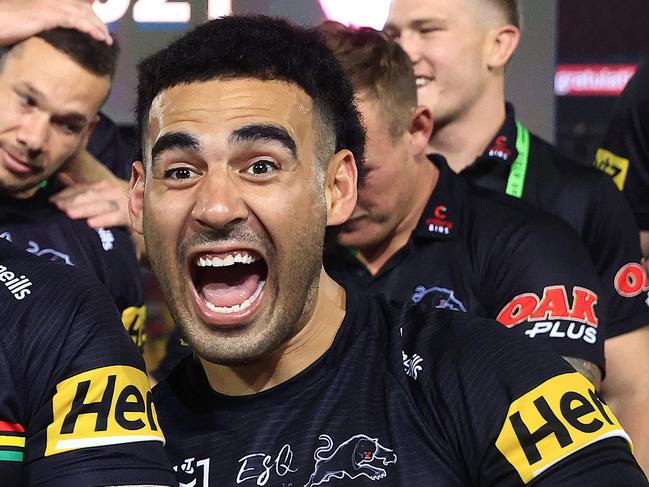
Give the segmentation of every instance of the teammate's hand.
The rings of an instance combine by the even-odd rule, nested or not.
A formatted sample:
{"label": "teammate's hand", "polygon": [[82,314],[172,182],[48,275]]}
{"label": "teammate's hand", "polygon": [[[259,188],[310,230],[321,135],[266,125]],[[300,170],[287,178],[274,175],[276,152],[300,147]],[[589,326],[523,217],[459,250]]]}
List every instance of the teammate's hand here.
{"label": "teammate's hand", "polygon": [[59,27],[72,28],[88,34],[97,40],[112,44],[113,40],[106,26],[97,16],[92,9],[93,0],[0,0],[0,46],[8,46],[48,29]]}
{"label": "teammate's hand", "polygon": [[102,181],[95,183],[74,183],[66,174],[59,177],[68,187],[50,198],[51,203],[55,205],[69,217],[73,219],[86,219],[89,226],[95,228],[118,226],[125,226],[130,228],[131,224],[128,208],[128,182],[115,178],[109,181]]}

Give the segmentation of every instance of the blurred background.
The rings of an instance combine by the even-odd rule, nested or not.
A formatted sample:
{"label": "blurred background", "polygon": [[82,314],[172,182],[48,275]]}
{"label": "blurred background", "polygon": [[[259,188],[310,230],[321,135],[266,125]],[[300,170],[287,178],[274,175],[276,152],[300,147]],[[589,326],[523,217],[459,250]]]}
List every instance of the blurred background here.
{"label": "blurred background", "polygon": [[[563,152],[584,164],[592,164],[595,151],[604,134],[615,97],[621,92],[640,59],[649,54],[649,0],[522,0],[524,21],[522,42],[509,68],[507,91],[507,99],[514,103],[518,115],[532,131],[557,144]],[[347,24],[371,26],[380,29],[387,16],[390,0],[205,0],[183,1],[161,0],[110,0],[102,4],[96,3],[94,8],[121,43],[122,53],[113,91],[104,109],[118,124],[127,138],[133,138],[133,110],[136,79],[135,68],[138,60],[152,53],[193,26],[220,15],[253,13],[284,17],[303,25],[314,25],[328,18]],[[149,289],[147,362],[154,369],[173,324],[159,296],[153,279],[149,276],[147,280]]]}
{"label": "blurred background", "polygon": [[[633,72],[639,59],[648,54],[649,0],[523,0],[524,25],[522,43],[510,67],[507,90],[509,100],[515,104],[518,114],[532,130],[558,145],[564,152],[585,163],[589,163],[606,126],[613,101]],[[258,13],[285,17],[303,25],[312,25],[329,18],[348,24],[367,25],[380,29],[387,15],[390,0],[203,0],[183,1],[161,0],[109,0],[103,4],[95,3],[95,9],[118,37],[123,47],[116,83],[105,110],[122,128],[127,135],[131,134],[133,98],[135,83],[135,66],[138,60],[155,51],[187,29],[210,18],[229,13]]]}

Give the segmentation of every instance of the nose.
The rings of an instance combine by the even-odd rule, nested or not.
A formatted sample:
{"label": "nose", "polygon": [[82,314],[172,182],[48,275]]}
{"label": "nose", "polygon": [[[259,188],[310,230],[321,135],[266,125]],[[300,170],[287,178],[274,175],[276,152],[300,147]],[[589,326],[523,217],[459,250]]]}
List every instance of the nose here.
{"label": "nose", "polygon": [[202,225],[218,230],[225,230],[247,220],[250,213],[241,188],[236,182],[234,177],[225,170],[215,174],[207,174],[203,183],[199,189],[199,193],[192,211],[192,218]]}
{"label": "nose", "polygon": [[46,113],[34,112],[24,115],[19,126],[17,134],[17,142],[26,148],[30,159],[38,156],[42,151],[48,136],[49,119]]}
{"label": "nose", "polygon": [[413,65],[417,63],[421,58],[421,50],[420,50],[418,38],[416,33],[408,31],[403,31],[399,37],[398,42],[402,48],[408,55]]}

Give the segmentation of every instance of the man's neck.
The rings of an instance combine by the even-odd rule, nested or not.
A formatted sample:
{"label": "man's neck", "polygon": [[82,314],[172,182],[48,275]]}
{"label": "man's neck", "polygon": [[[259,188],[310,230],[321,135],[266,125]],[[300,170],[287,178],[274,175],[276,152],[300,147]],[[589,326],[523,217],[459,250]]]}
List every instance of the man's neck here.
{"label": "man's neck", "polygon": [[200,359],[211,387],[224,395],[235,396],[251,395],[274,387],[294,377],[312,364],[330,348],[346,314],[346,299],[345,290],[333,280],[322,270],[320,276],[318,291],[314,311],[307,324],[293,337],[269,357],[249,365],[232,367],[216,364]]}
{"label": "man's neck", "polygon": [[472,164],[485,150],[504,122],[506,117],[504,97],[500,96],[483,97],[459,118],[436,127],[429,142],[428,153],[439,153],[445,157],[450,167],[454,172],[458,173]]}
{"label": "man's neck", "polygon": [[418,169],[413,178],[411,205],[404,217],[390,235],[376,246],[359,249],[357,257],[365,266],[370,274],[376,275],[389,259],[407,244],[420,219],[433,192],[439,177],[439,169],[423,154],[418,162]]}

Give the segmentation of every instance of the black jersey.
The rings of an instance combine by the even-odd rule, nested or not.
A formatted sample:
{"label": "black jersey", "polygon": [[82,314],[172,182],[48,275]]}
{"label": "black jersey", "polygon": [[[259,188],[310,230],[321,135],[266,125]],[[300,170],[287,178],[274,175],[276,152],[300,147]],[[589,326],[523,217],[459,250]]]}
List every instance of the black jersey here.
{"label": "black jersey", "polygon": [[512,106],[507,104],[507,117],[503,126],[483,155],[462,172],[473,184],[522,199],[564,220],[577,231],[586,247],[601,280],[602,301],[607,306],[607,337],[614,337],[649,324],[649,283],[641,263],[642,257],[636,223],[629,205],[607,176],[593,168],[580,165],[560,154],[556,148],[527,131],[515,118]]}
{"label": "black jersey", "polygon": [[81,271],[38,259],[0,239],[0,375],[0,484],[4,487],[25,485],[44,486],[86,486],[136,484],[174,485],[162,448],[164,440],[153,405],[142,358],[119,322],[119,316],[108,294],[94,278]]}
{"label": "black jersey", "polygon": [[600,169],[611,176],[619,189],[623,191],[635,213],[637,223],[641,229],[649,230],[649,58],[639,64],[638,69],[626,86],[616,103],[603,144],[597,151],[595,164]]}
{"label": "black jersey", "polygon": [[315,363],[290,380],[262,393],[239,397],[224,396],[211,390],[201,365],[190,356],[181,362],[167,379],[154,388],[154,398],[167,439],[166,450],[180,484],[198,487],[233,486],[436,486],[520,486],[536,478],[541,486],[647,486],[625,443],[629,439],[590,383],[554,353],[492,323],[467,314],[414,306],[403,319],[378,299],[347,293],[347,314],[330,349]]}
{"label": "black jersey", "polygon": [[93,130],[87,146],[87,150],[116,176],[127,181],[130,177],[131,164],[135,159],[135,148],[126,142],[120,133],[119,127],[105,114],[101,112],[99,114],[99,121]]}
{"label": "black jersey", "polygon": [[10,241],[19,248],[48,260],[80,267],[94,273],[102,284],[108,289],[122,316],[122,321],[138,347],[142,347],[144,339],[144,326],[145,312],[143,287],[140,275],[140,271],[131,239],[127,231],[121,228],[102,228],[95,230],[88,226],[85,220],[71,220],[47,200],[59,188],[52,179],[48,187],[37,192],[34,197],[27,199],[18,199],[0,195],[0,237]]}
{"label": "black jersey", "polygon": [[386,262],[376,275],[372,276],[351,251],[339,246],[328,249],[325,255],[325,270],[349,290],[380,294],[399,303],[429,303],[437,307],[472,313],[482,317],[498,319],[502,324],[536,341],[544,341],[561,355],[584,359],[604,367],[605,312],[599,301],[599,280],[585,250],[572,229],[558,219],[511,199],[487,197],[484,190],[469,187],[464,178],[453,173],[441,156],[431,158],[439,170],[438,182],[407,244]]}

